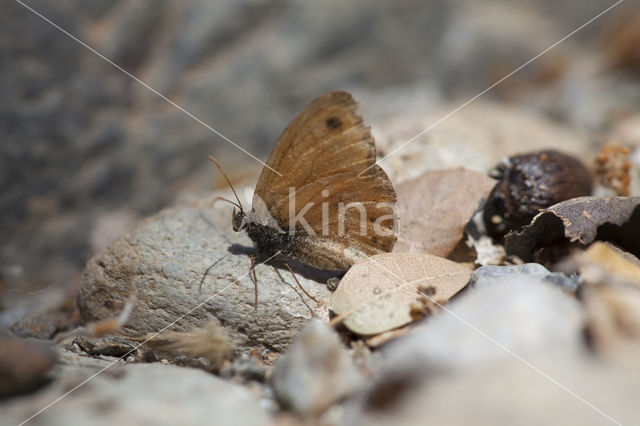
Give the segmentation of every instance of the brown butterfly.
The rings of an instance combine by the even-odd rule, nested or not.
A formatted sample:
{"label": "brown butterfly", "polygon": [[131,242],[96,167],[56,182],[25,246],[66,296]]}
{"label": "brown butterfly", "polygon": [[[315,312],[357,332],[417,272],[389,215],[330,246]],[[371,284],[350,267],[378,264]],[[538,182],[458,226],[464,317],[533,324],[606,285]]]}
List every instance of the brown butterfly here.
{"label": "brown butterfly", "polygon": [[369,127],[364,127],[362,118],[356,113],[357,104],[349,93],[342,91],[331,91],[317,98],[294,119],[279,138],[260,175],[253,196],[251,211],[245,212],[236,193],[238,210],[233,210],[232,223],[234,231],[245,231],[254,242],[260,255],[268,257],[278,253],[313,267],[326,270],[345,271],[357,261],[372,255],[391,251],[397,239],[397,197],[391,182],[383,170],[375,164],[376,154],[375,145]]}

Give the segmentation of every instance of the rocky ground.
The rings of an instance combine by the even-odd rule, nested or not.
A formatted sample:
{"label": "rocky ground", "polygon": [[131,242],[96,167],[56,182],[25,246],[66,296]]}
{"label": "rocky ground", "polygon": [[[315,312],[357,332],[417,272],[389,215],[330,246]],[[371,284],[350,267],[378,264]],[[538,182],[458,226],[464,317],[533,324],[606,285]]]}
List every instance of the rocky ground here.
{"label": "rocky ground", "polygon": [[[335,319],[353,286],[393,285],[394,280],[375,270],[366,283],[354,273],[343,278],[293,263],[294,276],[278,262],[259,265],[257,301],[249,274],[252,241],[231,229],[231,206],[209,203],[215,195],[230,195],[205,156],[215,154],[238,186],[255,182],[260,164],[12,0],[0,5],[0,87],[5,101],[0,106],[0,415],[4,424],[195,424],[544,424],[635,424],[637,419],[640,290],[640,207],[640,9],[626,1],[462,109],[461,105],[611,5],[605,1],[531,2],[410,1],[396,2],[155,2],[117,1],[27,3],[43,14],[256,156],[265,158],[288,121],[312,99],[330,89],[349,90],[360,103],[360,112],[371,129],[382,157],[426,129],[438,124],[382,163],[403,201],[405,194],[421,194],[421,204],[401,204],[401,248],[392,262],[409,265],[403,251],[437,254],[465,274],[462,284],[448,282],[430,257],[418,258],[437,291],[457,285],[439,307],[419,299],[387,298],[384,309],[393,308],[393,320],[386,321],[372,303],[364,320],[350,313]],[[466,222],[494,185],[486,174],[505,156],[551,148],[570,154],[584,163],[594,181],[593,200],[549,210],[521,234],[492,243]],[[375,317],[376,332],[364,333],[359,326]]]}

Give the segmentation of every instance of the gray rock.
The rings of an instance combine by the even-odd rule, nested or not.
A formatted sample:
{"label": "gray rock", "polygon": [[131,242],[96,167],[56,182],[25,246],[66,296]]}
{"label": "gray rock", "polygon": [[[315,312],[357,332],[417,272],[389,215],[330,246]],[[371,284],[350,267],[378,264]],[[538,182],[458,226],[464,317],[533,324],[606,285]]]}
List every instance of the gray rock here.
{"label": "gray rock", "polygon": [[[200,370],[157,364],[132,365],[116,365],[108,368],[57,402],[33,419],[33,424],[61,425],[78,424],[87,425],[142,424],[165,425],[185,424],[194,425],[210,425],[213,421],[217,425],[269,425],[269,415],[260,405],[258,399],[242,386],[229,383]],[[42,392],[0,405],[3,424],[18,424],[81,383],[93,374],[108,366],[110,362],[89,359],[65,352],[62,356],[66,363],[59,368],[56,380]]]}
{"label": "gray rock", "polygon": [[561,423],[587,425],[636,424],[638,419],[637,396],[638,379],[640,372],[637,363],[626,365],[611,365],[584,354],[580,356],[562,357],[536,361],[533,365],[538,371],[518,360],[511,358],[501,363],[470,371],[448,374],[442,372],[431,374],[426,378],[413,380],[409,377],[389,379],[385,388],[377,387],[364,394],[357,400],[350,401],[342,414],[342,424],[368,425],[422,425],[426,424],[460,426],[472,424],[480,426],[499,425],[536,425]]}
{"label": "gray rock", "polygon": [[528,358],[555,353],[560,354],[575,354],[583,351],[582,339],[583,313],[578,301],[561,290],[549,284],[522,277],[515,281],[498,281],[479,287],[475,291],[467,292],[416,329],[412,334],[389,345],[385,353],[385,363],[390,371],[399,368],[405,371],[418,370],[463,370],[491,364],[512,357],[511,352]]}
{"label": "gray rock", "polygon": [[582,313],[578,302],[561,290],[549,284],[522,278],[517,281],[499,281],[485,285],[465,294],[448,307],[451,312],[441,311],[410,335],[390,343],[383,352],[384,362],[382,371],[365,390],[346,402],[342,414],[342,424],[397,425],[441,424],[454,425],[474,424],[483,425],[506,424],[529,425],[565,422],[584,424],[608,424],[610,416],[622,424],[635,422],[637,411],[635,399],[639,369],[636,362],[629,365],[612,365],[590,356],[581,340]]}
{"label": "gray rock", "polygon": [[267,378],[271,376],[273,370],[273,366],[265,363],[250,354],[241,354],[241,355],[233,359],[232,362],[224,365],[219,372],[220,376],[226,379],[238,379],[242,381],[252,381],[261,383],[265,383]]}
{"label": "gray rock", "polygon": [[[214,316],[231,332],[231,337],[240,348],[282,350],[312,314],[327,319],[327,308],[308,299],[299,289],[289,271],[277,269],[270,265],[259,265],[256,270],[258,281],[258,307],[254,309],[254,286],[249,276],[251,262],[247,253],[251,251],[252,241],[245,235],[231,231],[230,206],[220,202],[212,209],[207,199],[163,211],[147,220],[135,231],[120,239],[90,260],[84,272],[78,293],[78,304],[83,321],[94,321],[117,316],[131,294],[137,295],[137,302],[122,334],[136,338],[167,327],[183,331],[199,326]],[[302,286],[319,300],[328,298],[330,292],[326,286],[304,276],[313,273],[307,269],[300,268],[299,280]],[[207,267],[218,262],[210,271],[199,291],[200,282]]]}
{"label": "gray rock", "polygon": [[356,390],[362,383],[362,378],[356,369],[351,358],[346,350],[342,347],[338,336],[333,329],[316,320],[311,320],[285,353],[278,361],[273,371],[272,382],[275,394],[281,405],[303,416],[317,416],[327,409],[330,405]]}
{"label": "gray rock", "polygon": [[477,269],[472,273],[469,283],[470,287],[478,287],[487,285],[497,281],[517,281],[523,278],[529,278],[554,284],[562,288],[575,292],[579,285],[579,281],[578,277],[570,277],[562,273],[557,272],[553,273],[543,266],[537,263],[527,263],[522,265],[498,266],[484,266]]}

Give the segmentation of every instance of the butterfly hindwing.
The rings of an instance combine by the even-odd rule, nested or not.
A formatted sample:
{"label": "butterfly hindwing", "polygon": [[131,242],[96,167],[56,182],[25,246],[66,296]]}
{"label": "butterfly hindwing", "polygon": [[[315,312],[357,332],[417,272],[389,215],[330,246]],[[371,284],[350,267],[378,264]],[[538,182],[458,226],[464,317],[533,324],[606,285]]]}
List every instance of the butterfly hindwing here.
{"label": "butterfly hindwing", "polygon": [[[346,269],[359,258],[391,250],[396,241],[395,220],[397,213],[397,202],[395,190],[383,170],[376,165],[375,145],[369,129],[356,112],[357,104],[348,92],[330,92],[313,101],[288,126],[279,139],[266,164],[283,176],[265,167],[260,176],[254,194],[254,205],[260,198],[282,230],[289,230],[291,218],[304,213],[295,224],[296,232],[304,238],[297,248],[297,257],[307,264],[326,269]],[[290,203],[292,197],[295,204]]]}

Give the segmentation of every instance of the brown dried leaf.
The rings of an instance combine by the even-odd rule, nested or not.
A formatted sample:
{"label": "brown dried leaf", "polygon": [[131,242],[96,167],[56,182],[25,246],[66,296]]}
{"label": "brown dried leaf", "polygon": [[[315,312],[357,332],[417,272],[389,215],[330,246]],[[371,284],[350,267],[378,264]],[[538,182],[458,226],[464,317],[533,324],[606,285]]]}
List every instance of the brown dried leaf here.
{"label": "brown dried leaf", "polygon": [[448,256],[462,238],[465,226],[477,209],[482,198],[486,198],[495,184],[495,180],[484,174],[462,168],[437,171],[429,171],[417,178],[402,183],[396,186],[400,215],[399,237],[393,252],[400,253],[406,252],[427,253],[439,256]]}
{"label": "brown dried leaf", "polygon": [[505,247],[508,255],[516,255],[524,261],[531,261],[535,252],[541,248],[552,247],[560,248],[571,243],[587,245],[595,240],[610,241],[636,255],[640,253],[640,197],[609,197],[605,198],[589,197],[579,197],[559,203],[547,209],[542,210],[539,214],[535,216],[530,225],[525,226],[522,230],[509,233],[505,239]]}
{"label": "brown dried leaf", "polygon": [[439,303],[444,303],[466,285],[471,273],[470,269],[447,259],[427,254],[411,253],[388,253],[370,257],[356,264],[348,271],[331,297],[330,307],[351,331],[361,335],[373,335],[405,325],[413,321],[411,311],[416,302],[425,298],[417,290]]}

